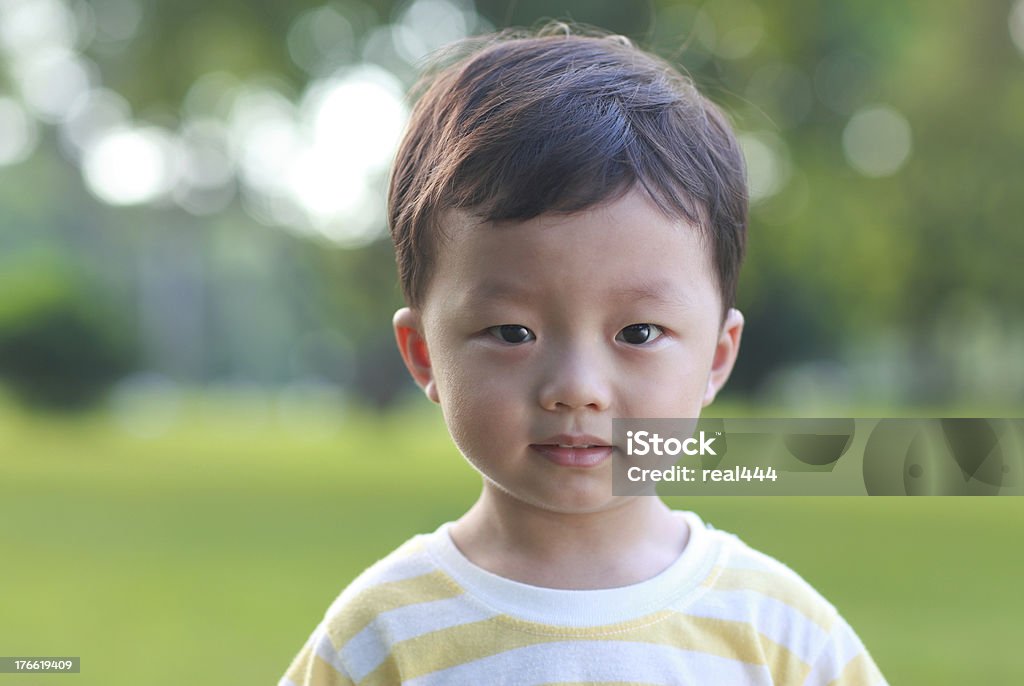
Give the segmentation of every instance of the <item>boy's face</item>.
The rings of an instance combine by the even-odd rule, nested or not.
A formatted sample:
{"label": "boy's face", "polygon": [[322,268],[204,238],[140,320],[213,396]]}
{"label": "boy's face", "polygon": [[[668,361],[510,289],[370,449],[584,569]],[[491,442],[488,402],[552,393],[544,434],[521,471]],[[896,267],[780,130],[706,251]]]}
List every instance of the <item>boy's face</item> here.
{"label": "boy's face", "polygon": [[401,309],[394,317],[399,346],[410,372],[432,400],[439,402],[452,437],[466,458],[485,476],[485,487],[533,507],[560,512],[588,512],[612,508],[619,500],[611,495],[612,451],[612,418],[695,418],[727,379],[738,349],[743,317],[732,309],[722,324],[722,306],[708,251],[696,228],[665,217],[641,192],[633,190],[614,202],[567,216],[548,215],[504,226],[479,226],[467,213],[451,212],[444,219],[445,233],[421,310]]}

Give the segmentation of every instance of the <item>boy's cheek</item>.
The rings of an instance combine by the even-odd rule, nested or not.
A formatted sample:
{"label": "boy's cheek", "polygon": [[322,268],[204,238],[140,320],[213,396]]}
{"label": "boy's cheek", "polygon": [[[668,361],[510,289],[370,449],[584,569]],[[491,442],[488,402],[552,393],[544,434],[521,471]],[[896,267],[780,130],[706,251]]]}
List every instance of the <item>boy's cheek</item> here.
{"label": "boy's cheek", "polygon": [[439,392],[450,406],[461,413],[474,413],[478,415],[486,415],[491,408],[521,399],[517,398],[521,391],[512,387],[512,381],[496,370],[480,370],[467,364],[462,364],[453,369],[446,369],[437,375]]}
{"label": "boy's cheek", "polygon": [[668,417],[689,418],[699,416],[703,403],[709,375],[709,366],[698,364],[687,366],[675,365],[665,369],[659,368],[653,371],[642,384],[633,384],[634,388],[641,389],[639,393],[632,393],[635,405],[628,414],[635,417]]}
{"label": "boy's cheek", "polygon": [[465,456],[479,460],[496,450],[500,451],[529,443],[532,438],[529,434],[532,426],[523,404],[509,403],[492,394],[487,396],[454,393],[443,405],[446,424],[453,439]]}

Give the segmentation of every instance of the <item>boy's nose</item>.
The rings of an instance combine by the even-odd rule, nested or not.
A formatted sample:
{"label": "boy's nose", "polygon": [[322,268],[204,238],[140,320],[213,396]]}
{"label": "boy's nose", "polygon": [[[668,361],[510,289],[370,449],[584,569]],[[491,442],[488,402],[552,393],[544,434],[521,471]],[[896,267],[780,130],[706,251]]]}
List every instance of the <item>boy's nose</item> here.
{"label": "boy's nose", "polygon": [[569,351],[553,360],[544,379],[542,380],[539,395],[539,403],[544,409],[552,411],[587,408],[600,411],[607,409],[611,402],[611,389],[606,375],[601,364],[583,351]]}

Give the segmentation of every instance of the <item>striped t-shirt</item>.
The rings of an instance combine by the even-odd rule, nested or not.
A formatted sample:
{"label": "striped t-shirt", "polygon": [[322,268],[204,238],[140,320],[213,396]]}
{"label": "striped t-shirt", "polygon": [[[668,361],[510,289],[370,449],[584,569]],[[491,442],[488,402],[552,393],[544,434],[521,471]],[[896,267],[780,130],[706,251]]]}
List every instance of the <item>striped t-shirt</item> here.
{"label": "striped t-shirt", "polygon": [[280,686],[373,685],[603,685],[745,685],[860,686],[886,683],[859,639],[828,602],[788,567],[752,549],[732,535],[709,528],[694,513],[680,512],[690,527],[689,543],[677,561],[654,578],[626,587],[597,590],[557,590],[526,585],[494,575],[468,561],[451,541],[448,523],[431,534],[417,536],[363,573],[337,598],[280,682]]}

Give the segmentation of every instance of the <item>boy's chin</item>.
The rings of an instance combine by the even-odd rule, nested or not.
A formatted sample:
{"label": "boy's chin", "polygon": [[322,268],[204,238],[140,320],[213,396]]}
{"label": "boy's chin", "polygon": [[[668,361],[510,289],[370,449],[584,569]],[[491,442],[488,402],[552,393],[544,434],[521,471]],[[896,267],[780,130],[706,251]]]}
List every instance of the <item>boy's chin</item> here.
{"label": "boy's chin", "polygon": [[562,494],[558,497],[546,498],[520,498],[520,503],[525,506],[551,515],[566,516],[576,516],[589,515],[610,512],[634,504],[636,496],[617,496],[606,493],[596,494],[581,494]]}

